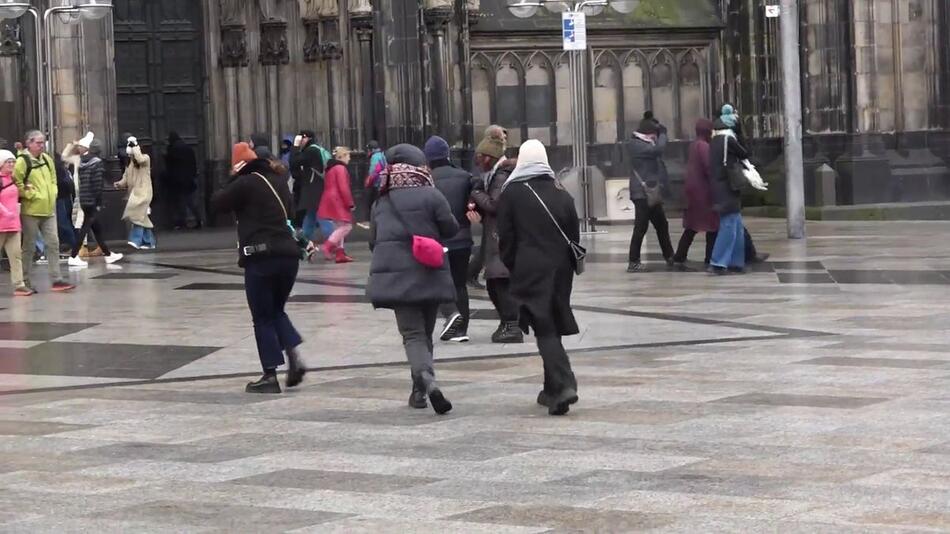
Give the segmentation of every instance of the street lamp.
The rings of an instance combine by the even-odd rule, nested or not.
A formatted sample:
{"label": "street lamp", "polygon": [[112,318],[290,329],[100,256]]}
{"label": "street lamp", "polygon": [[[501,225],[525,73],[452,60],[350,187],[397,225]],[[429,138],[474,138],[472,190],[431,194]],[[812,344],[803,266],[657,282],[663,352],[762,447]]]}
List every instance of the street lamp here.
{"label": "street lamp", "polygon": [[45,65],[46,75],[49,84],[46,92],[47,108],[49,118],[48,139],[48,145],[55,150],[54,137],[54,103],[52,87],[53,72],[52,59],[52,34],[49,21],[51,16],[58,15],[61,21],[66,24],[75,24],[84,19],[91,20],[98,20],[108,15],[112,10],[112,0],[74,0],[73,4],[55,7],[46,10],[43,17],[46,57]]}
{"label": "street lamp", "polygon": [[42,41],[39,12],[31,6],[29,2],[20,2],[12,0],[0,0],[0,20],[5,19],[17,19],[26,14],[30,14],[34,21],[34,52],[36,68],[35,74],[37,82],[38,102],[37,109],[40,128],[46,127],[48,120],[47,109],[42,95],[45,95],[43,72],[42,65],[43,61],[42,48]]}
{"label": "street lamp", "polygon": [[527,18],[535,15],[542,6],[552,13],[561,13],[563,22],[564,49],[569,51],[569,69],[571,81],[572,115],[572,139],[573,165],[577,170],[583,198],[583,206],[582,228],[584,232],[596,231],[591,213],[591,186],[587,160],[589,112],[588,108],[587,85],[588,62],[589,58],[586,40],[586,15],[595,16],[601,14],[607,6],[621,14],[633,13],[641,0],[507,0],[507,7],[514,16],[521,18]]}

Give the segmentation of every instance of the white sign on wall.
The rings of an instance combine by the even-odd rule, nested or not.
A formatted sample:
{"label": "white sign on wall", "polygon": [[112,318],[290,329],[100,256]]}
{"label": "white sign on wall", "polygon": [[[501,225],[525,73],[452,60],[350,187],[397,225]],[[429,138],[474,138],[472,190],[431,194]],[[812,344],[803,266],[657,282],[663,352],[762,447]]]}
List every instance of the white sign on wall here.
{"label": "white sign on wall", "polygon": [[769,5],[765,7],[765,14],[767,18],[776,18],[780,17],[781,11],[781,7],[778,5]]}
{"label": "white sign on wall", "polygon": [[584,13],[580,12],[575,13],[571,12],[564,12],[562,15],[562,26],[563,50],[585,50],[587,47],[586,24],[586,17]]}

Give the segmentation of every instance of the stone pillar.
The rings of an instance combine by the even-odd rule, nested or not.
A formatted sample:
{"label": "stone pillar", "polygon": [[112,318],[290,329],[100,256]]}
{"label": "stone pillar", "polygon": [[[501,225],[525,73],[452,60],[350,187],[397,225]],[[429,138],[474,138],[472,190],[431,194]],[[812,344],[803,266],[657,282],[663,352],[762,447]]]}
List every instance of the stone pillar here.
{"label": "stone pillar", "polygon": [[276,154],[279,150],[282,134],[280,130],[280,94],[278,88],[281,66],[289,63],[289,51],[287,37],[287,23],[281,20],[270,19],[261,23],[260,63],[264,68],[267,79],[266,97],[268,104],[268,132],[271,137],[271,147]]}
{"label": "stone pillar", "polygon": [[321,57],[325,63],[328,126],[327,149],[331,151],[333,146],[342,142],[345,137],[343,132],[346,120],[346,100],[340,90],[343,86],[342,79],[343,59],[343,50],[340,40],[340,32],[338,16],[334,16],[322,19],[320,32],[321,42]]}
{"label": "stone pillar", "polygon": [[381,68],[385,83],[386,124],[387,128],[386,136],[388,145],[404,142],[420,145],[425,141],[423,128],[424,120],[422,71],[420,53],[419,7],[417,3],[404,0],[380,0],[378,7],[380,14],[379,31],[388,38],[382,43]]}
{"label": "stone pillar", "polygon": [[[24,91],[25,49],[21,32],[22,27],[19,20],[1,20],[0,25],[0,72],[5,73],[0,79],[0,115],[8,119],[0,121],[0,136],[5,142],[6,147],[12,148],[13,144],[22,137],[22,132],[31,127],[25,126],[26,110],[35,108],[35,104],[29,107],[22,96],[31,93]],[[36,122],[35,118],[31,117],[30,122]]]}
{"label": "stone pillar", "polygon": [[356,120],[358,125],[357,143],[360,148],[365,147],[369,140],[378,138],[374,125],[374,117],[379,111],[374,108],[374,96],[375,84],[373,68],[374,57],[373,50],[373,24],[372,13],[368,13],[350,17],[351,26],[356,37],[355,43],[351,43],[351,70],[355,73],[354,86],[358,91],[352,91],[351,97],[355,99]]}
{"label": "stone pillar", "polygon": [[249,64],[248,53],[245,28],[243,24],[231,24],[221,25],[221,43],[219,59],[220,65],[225,71],[225,81],[228,115],[228,130],[229,144],[237,143],[243,136],[241,132],[241,125],[239,113],[239,100],[237,70]]}
{"label": "stone pillar", "polygon": [[449,25],[453,14],[451,6],[442,5],[426,9],[425,18],[428,35],[427,49],[429,52],[427,56],[428,62],[426,86],[426,91],[428,95],[427,102],[429,108],[430,126],[436,134],[446,138],[450,143],[455,141],[456,136],[452,131],[453,118],[451,112],[451,100],[453,95],[450,88],[454,85],[450,77],[452,55],[447,43],[447,35],[449,31]]}

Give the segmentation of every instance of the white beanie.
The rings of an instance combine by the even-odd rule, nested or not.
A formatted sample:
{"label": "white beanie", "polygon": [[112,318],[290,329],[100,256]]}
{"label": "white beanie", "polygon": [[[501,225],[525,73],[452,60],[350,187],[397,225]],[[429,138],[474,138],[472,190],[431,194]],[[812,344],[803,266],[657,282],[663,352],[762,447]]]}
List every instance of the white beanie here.
{"label": "white beanie", "polygon": [[94,137],[94,132],[88,132],[83,138],[76,142],[77,145],[87,149],[89,149],[93,141]]}
{"label": "white beanie", "polygon": [[16,156],[11,152],[7,150],[0,150],[0,165],[2,165],[9,160],[15,160]]}

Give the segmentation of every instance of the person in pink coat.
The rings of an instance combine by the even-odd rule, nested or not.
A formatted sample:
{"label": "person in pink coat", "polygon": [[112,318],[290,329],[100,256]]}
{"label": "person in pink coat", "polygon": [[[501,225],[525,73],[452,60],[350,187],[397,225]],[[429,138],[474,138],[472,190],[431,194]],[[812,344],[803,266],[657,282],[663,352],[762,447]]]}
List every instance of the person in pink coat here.
{"label": "person in pink coat", "polygon": [[10,264],[11,278],[15,296],[30,296],[35,292],[25,284],[22,263],[20,206],[19,201],[19,191],[13,179],[13,172],[17,157],[12,152],[5,150],[0,150],[0,246],[6,253]]}
{"label": "person in pink coat", "polygon": [[350,184],[350,175],[347,168],[351,158],[350,149],[346,147],[336,147],[333,152],[333,157],[327,164],[325,174],[325,184],[318,210],[318,220],[331,220],[334,226],[334,230],[323,245],[323,253],[329,261],[335,259],[336,263],[350,263],[354,259],[345,253],[344,242],[347,235],[352,231],[354,202]]}

